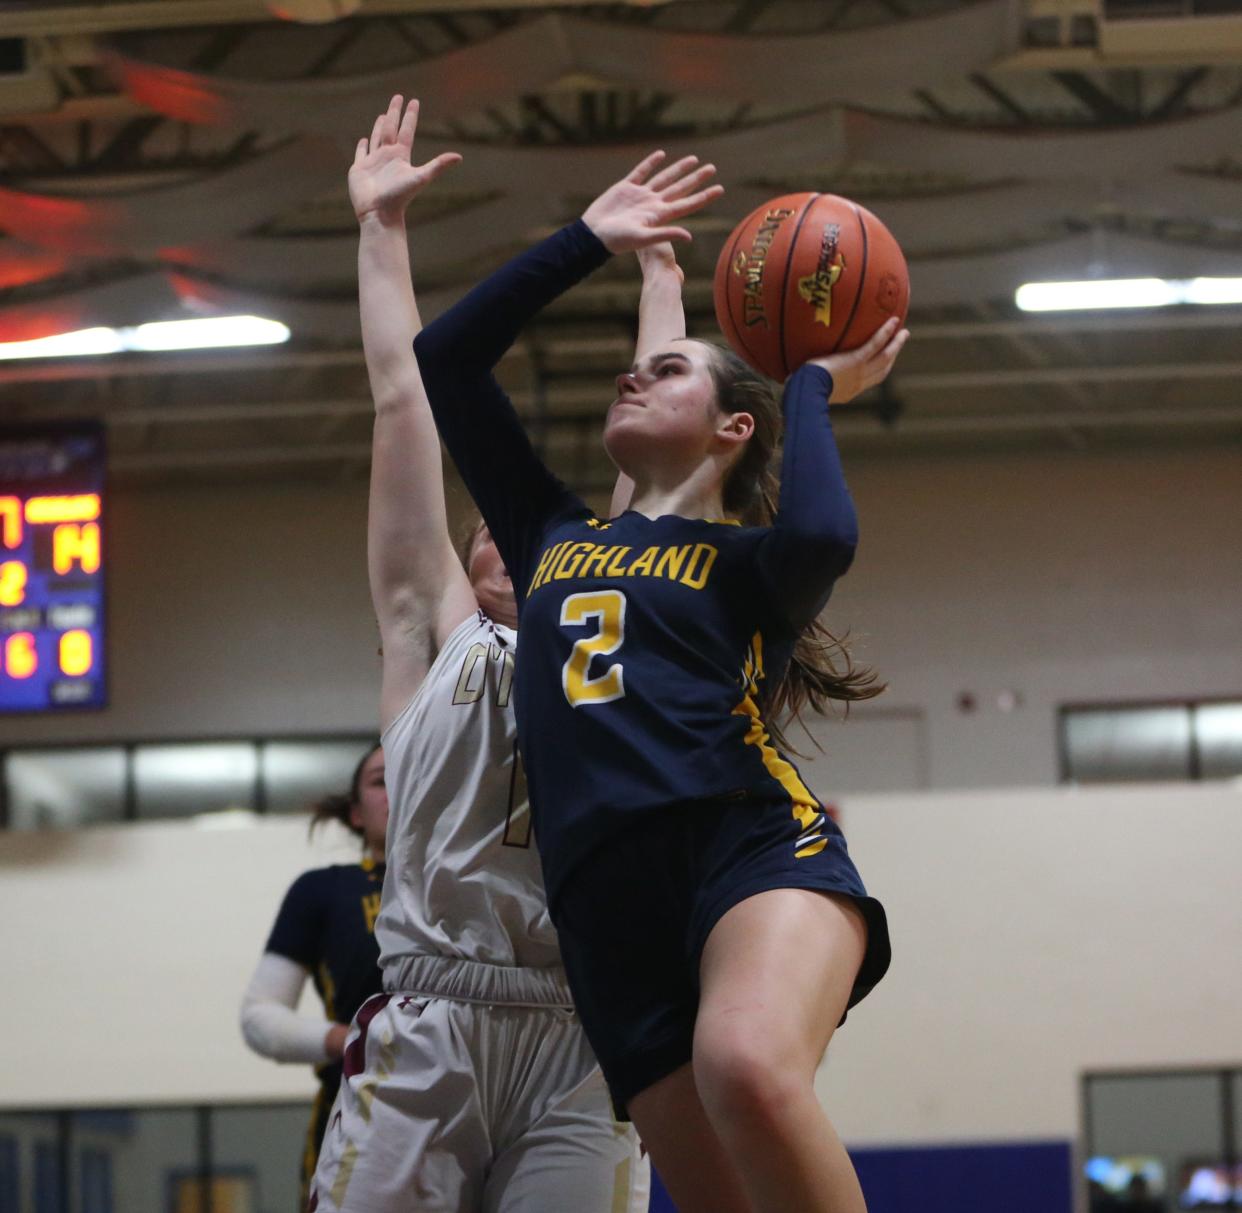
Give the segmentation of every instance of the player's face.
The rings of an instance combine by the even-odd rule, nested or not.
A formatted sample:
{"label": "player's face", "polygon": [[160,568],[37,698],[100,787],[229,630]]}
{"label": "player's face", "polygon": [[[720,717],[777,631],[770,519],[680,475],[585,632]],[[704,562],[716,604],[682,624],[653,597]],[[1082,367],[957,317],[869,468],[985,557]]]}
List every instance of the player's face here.
{"label": "player's face", "polygon": [[502,623],[516,618],[516,605],[512,583],[499,552],[486,526],[481,524],[472,542],[468,566],[468,575],[480,605],[486,614]]}
{"label": "player's face", "polygon": [[695,340],[675,340],[655,349],[617,378],[617,397],[609,409],[604,430],[604,446],[617,465],[637,479],[654,463],[693,462],[712,449],[720,415],[716,403],[716,388],[711,371],[711,357],[708,347]]}
{"label": "player's face", "polygon": [[359,777],[357,798],[351,813],[351,818],[355,825],[362,830],[364,842],[368,849],[382,855],[384,851],[389,811],[388,797],[384,780],[385,764],[383,750],[379,748],[366,759]]}

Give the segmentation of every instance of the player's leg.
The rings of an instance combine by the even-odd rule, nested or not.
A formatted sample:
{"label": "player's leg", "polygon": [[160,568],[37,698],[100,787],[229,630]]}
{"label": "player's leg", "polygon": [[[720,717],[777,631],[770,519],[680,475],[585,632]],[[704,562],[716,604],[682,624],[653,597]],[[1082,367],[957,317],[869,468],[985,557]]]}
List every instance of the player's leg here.
{"label": "player's leg", "polygon": [[361,1007],[346,1045],[345,1076],[323,1143],[307,1213],[454,1213],[478,1207],[491,1150],[471,1059],[465,1055],[453,1018],[461,1006],[445,1000],[381,995]]}
{"label": "player's leg", "polygon": [[[561,895],[557,919],[562,951],[578,1011],[618,1106],[625,1107],[680,1213],[751,1213],[728,1158],[706,1118],[695,1091],[690,1065],[698,1000],[695,960],[690,948],[690,912],[695,892],[684,814],[659,815],[635,825],[584,861]],[[641,888],[635,888],[635,873],[643,873]]]}
{"label": "player's leg", "polygon": [[704,1111],[696,1086],[691,1064],[685,1064],[631,1099],[628,1106],[641,1140],[679,1213],[754,1213],[733,1161]]}
{"label": "player's leg", "polygon": [[335,1105],[335,1095],[329,1100],[327,1091],[322,1084],[316,1094],[312,1109],[311,1117],[303,1147],[300,1208],[305,1209],[308,1201],[321,1147],[329,1120]]}
{"label": "player's leg", "polygon": [[650,1164],[641,1149],[632,1126],[615,1120],[607,1090],[592,1060],[590,1079],[554,1098],[528,1130],[506,1146],[496,1158],[487,1181],[481,1213],[547,1213],[551,1210],[570,1210],[574,1213],[647,1213],[650,1195]]}
{"label": "player's leg", "polygon": [[779,888],[751,895],[728,910],[710,931],[701,959],[701,997],[694,1042],[694,1079],[709,1119],[739,1173],[755,1213],[863,1213],[866,1205],[851,1163],[814,1092],[814,1075],[834,1030],[844,1014],[867,949],[867,923],[860,909],[849,899],[807,889]]}

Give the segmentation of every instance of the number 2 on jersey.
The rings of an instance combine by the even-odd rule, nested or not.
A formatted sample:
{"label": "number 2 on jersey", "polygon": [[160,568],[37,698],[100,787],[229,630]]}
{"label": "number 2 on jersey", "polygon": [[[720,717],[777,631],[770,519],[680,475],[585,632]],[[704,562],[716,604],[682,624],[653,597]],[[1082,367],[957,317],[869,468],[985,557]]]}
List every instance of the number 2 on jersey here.
{"label": "number 2 on jersey", "polygon": [[626,600],[624,594],[614,590],[570,594],[562,603],[560,621],[564,627],[582,626],[592,619],[598,621],[597,633],[576,640],[562,671],[563,690],[569,703],[574,707],[611,702],[625,695],[623,670],[620,663],[613,664],[600,676],[593,678],[588,674],[593,657],[610,655],[620,648],[624,640]]}

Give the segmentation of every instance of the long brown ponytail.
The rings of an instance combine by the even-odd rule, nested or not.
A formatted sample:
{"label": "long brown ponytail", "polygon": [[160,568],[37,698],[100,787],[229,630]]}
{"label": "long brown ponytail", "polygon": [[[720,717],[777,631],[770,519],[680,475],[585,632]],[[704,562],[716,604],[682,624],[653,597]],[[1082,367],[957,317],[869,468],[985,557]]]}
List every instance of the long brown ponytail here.
{"label": "long brown ponytail", "polygon": [[365,832],[351,820],[353,809],[361,800],[361,783],[364,767],[373,754],[382,747],[378,738],[369,747],[359,760],[353,772],[348,791],[326,795],[314,803],[309,830],[312,835],[318,827],[331,820],[338,821],[357,836],[362,837]]}
{"label": "long brown ponytail", "polygon": [[[781,406],[776,386],[749,366],[730,349],[704,341],[711,354],[710,365],[720,410],[725,413],[748,412],[754,419],[754,431],[723,485],[724,510],[747,525],[770,525],[776,514],[779,486],[775,463],[782,432]],[[887,689],[874,670],[853,663],[844,639],[836,637],[816,619],[798,636],[787,672],[768,695],[769,731],[779,748],[792,750],[780,726],[791,719],[804,725],[802,710],[809,705],[815,713],[827,714],[833,701],[849,703],[873,698]]]}

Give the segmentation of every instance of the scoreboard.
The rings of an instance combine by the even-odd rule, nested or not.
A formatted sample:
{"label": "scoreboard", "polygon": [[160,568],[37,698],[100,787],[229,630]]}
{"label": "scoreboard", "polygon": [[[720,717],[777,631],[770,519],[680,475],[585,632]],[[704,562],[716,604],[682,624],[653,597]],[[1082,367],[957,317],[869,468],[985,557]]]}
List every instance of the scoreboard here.
{"label": "scoreboard", "polygon": [[100,708],[106,706],[104,624],[104,434],[101,426],[79,425],[62,428],[0,430],[0,712],[35,712],[68,708]]}

